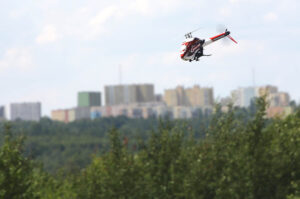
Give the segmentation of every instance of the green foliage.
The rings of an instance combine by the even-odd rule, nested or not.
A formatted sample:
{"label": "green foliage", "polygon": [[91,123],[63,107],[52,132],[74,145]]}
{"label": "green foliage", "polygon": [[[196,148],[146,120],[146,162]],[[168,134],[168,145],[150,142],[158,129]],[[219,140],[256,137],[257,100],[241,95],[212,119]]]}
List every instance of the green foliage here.
{"label": "green foliage", "polygon": [[[132,151],[137,149],[137,140],[145,141],[149,139],[152,131],[157,131],[160,121],[154,118],[144,119],[131,119],[124,117],[118,117],[116,118],[104,118],[93,120],[84,120],[78,121],[68,124],[52,121],[48,118],[44,118],[39,122],[17,121],[12,123],[12,133],[17,136],[22,135],[26,136],[24,151],[25,155],[43,163],[45,170],[53,174],[62,168],[67,171],[76,172],[90,164],[92,161],[92,155],[106,153],[109,149],[109,130],[114,126],[122,136],[126,136],[129,140],[128,145],[128,149]],[[207,115],[205,116],[200,114],[199,117],[188,121],[176,120],[176,124],[179,124],[188,122],[195,133],[195,136],[199,138],[203,138],[205,133],[204,132],[208,125],[211,117]],[[3,139],[4,135],[3,126],[0,122],[0,144],[4,141]]]}
{"label": "green foliage", "polygon": [[[143,134],[137,137],[138,128],[133,128],[134,133],[130,133],[130,129],[126,123],[127,118],[120,118],[117,122],[109,119],[105,121],[116,128],[109,129],[106,140],[108,146],[102,153],[94,154],[90,164],[82,169],[76,167],[76,161],[70,163],[70,168],[54,175],[49,174],[23,156],[21,149],[24,145],[22,139],[15,139],[8,133],[0,152],[0,190],[1,198],[68,198],[72,199],[91,198],[141,198],[158,199],[162,198],[221,199],[238,199],[242,198],[249,199],[298,199],[300,195],[300,114],[296,113],[284,119],[266,119],[265,114],[266,103],[264,99],[258,99],[252,107],[255,112],[246,115],[245,110],[229,107],[229,111],[225,114],[217,110],[213,118],[204,118],[196,124],[196,120],[186,121],[157,121],[153,127],[143,120],[137,121],[137,126],[144,124],[149,131],[147,135]],[[77,125],[69,134],[75,134],[78,129],[84,129],[91,124],[88,120],[81,123],[74,123],[72,128]],[[36,128],[44,132],[43,126]],[[94,142],[95,144],[102,139],[103,135],[98,136],[102,138]],[[65,146],[58,142],[57,147]],[[64,128],[63,124],[55,124]],[[87,136],[94,134],[92,130]],[[126,125],[126,131],[121,130]]]}
{"label": "green foliage", "polygon": [[92,163],[86,170],[82,171],[82,175],[76,183],[78,187],[77,191],[79,190],[78,194],[79,198],[92,198],[90,199],[99,198],[143,198],[139,189],[139,183],[141,180],[141,170],[134,160],[135,156],[129,153],[127,149],[126,144],[122,145],[117,131],[114,128],[110,133],[111,149],[108,153],[100,157],[95,157]]}
{"label": "green foliage", "polygon": [[[236,118],[236,111],[231,106],[227,114],[217,112],[208,129],[206,138],[201,140],[195,140],[193,136],[186,136],[189,130],[192,135],[192,131],[184,125],[178,126],[168,122],[161,125],[152,134],[150,138],[137,153],[130,153],[121,143],[115,131],[111,139],[111,152],[99,157],[95,158],[93,163],[85,172],[85,181],[77,184],[78,187],[89,184],[84,188],[95,187],[89,190],[89,198],[196,198],[219,198],[246,198],[253,199],[272,198],[276,199],[289,198],[297,198],[298,184],[300,177],[300,156],[299,152],[300,136],[300,119],[297,115],[293,115],[283,120],[278,119],[271,121],[265,120],[265,109],[266,105],[264,99],[258,99],[256,103],[256,113],[245,125],[245,118]],[[126,187],[123,182],[127,182]]]}
{"label": "green foliage", "polygon": [[13,139],[11,132],[11,128],[9,124],[6,124],[5,129],[5,136],[4,143],[0,151],[0,198],[9,199],[27,199],[25,198],[31,199],[36,197],[32,189],[34,184],[33,171],[33,165],[31,161],[22,155],[23,141],[23,137],[19,137],[18,139]]}

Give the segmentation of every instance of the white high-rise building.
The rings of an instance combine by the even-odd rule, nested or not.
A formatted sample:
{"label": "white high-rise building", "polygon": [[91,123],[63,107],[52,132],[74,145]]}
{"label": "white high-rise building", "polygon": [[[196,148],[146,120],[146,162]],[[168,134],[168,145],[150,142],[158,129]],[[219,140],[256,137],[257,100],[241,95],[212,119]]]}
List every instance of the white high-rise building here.
{"label": "white high-rise building", "polygon": [[18,119],[26,121],[39,121],[41,117],[41,103],[37,102],[35,103],[14,103],[10,104],[10,112],[11,120],[14,121]]}
{"label": "white high-rise building", "polygon": [[244,88],[239,88],[231,92],[233,103],[234,106],[245,107],[249,107],[251,103],[251,99],[252,101],[255,97],[259,97],[258,96],[257,88],[253,87],[246,87]]}

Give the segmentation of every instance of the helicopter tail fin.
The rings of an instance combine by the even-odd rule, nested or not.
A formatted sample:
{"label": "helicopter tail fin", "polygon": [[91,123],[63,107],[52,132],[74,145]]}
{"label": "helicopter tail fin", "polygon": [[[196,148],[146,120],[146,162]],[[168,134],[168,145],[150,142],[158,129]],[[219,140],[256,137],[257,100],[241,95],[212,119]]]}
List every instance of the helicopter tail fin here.
{"label": "helicopter tail fin", "polygon": [[235,40],[229,35],[227,37],[233,41],[233,42],[237,44],[239,43]]}

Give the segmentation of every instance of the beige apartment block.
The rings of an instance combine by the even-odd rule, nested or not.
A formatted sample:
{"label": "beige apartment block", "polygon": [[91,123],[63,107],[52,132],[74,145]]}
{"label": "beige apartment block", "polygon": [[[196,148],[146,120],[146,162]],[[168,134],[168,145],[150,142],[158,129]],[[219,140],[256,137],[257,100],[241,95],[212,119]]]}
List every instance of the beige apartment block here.
{"label": "beige apartment block", "polygon": [[293,112],[293,109],[290,107],[289,106],[285,107],[280,107],[276,106],[278,107],[270,107],[266,110],[266,114],[268,118],[272,118],[277,117],[283,118],[287,116]]}
{"label": "beige apartment block", "polygon": [[183,96],[179,96],[178,91],[177,93],[177,89],[167,89],[169,90],[165,90],[164,96],[164,100],[168,107],[169,106],[177,106],[181,105],[180,101],[182,100],[178,99]]}
{"label": "beige apartment block", "polygon": [[51,112],[51,116],[52,120],[67,123],[75,121],[75,109],[62,109],[58,110],[54,110]]}
{"label": "beige apartment block", "polygon": [[266,85],[268,86],[259,87],[258,91],[259,97],[267,96],[268,97],[269,95],[273,93],[277,93],[278,92],[278,88],[276,86]]}
{"label": "beige apartment block", "polygon": [[290,97],[288,93],[284,92],[277,92],[279,93],[274,93],[270,94],[270,98],[269,96],[270,103],[269,101],[271,107],[274,107],[279,106],[284,107],[289,106],[290,101]]}
{"label": "beige apartment block", "polygon": [[68,110],[54,110],[51,112],[51,116],[52,120],[57,121],[63,122],[67,123],[68,121]]}
{"label": "beige apartment block", "polygon": [[195,85],[194,87],[186,89],[186,92],[188,104],[186,105],[193,106],[201,106],[199,107],[208,106],[213,106],[214,100],[213,92],[213,88],[202,88],[198,85]]}
{"label": "beige apartment block", "polygon": [[262,97],[262,96],[266,97],[267,102],[270,107],[285,107],[289,106],[290,101],[290,97],[288,93],[286,92],[280,92],[276,86],[272,86],[268,85],[269,86],[260,87],[259,90],[259,96]]}
{"label": "beige apartment block", "polygon": [[214,101],[213,94],[213,88],[202,88],[198,85],[193,86],[195,87],[185,89],[184,87],[180,86],[176,87],[175,89],[171,89],[165,90],[164,99],[165,103],[169,106],[189,106],[198,107],[209,106],[213,106]]}
{"label": "beige apartment block", "polygon": [[75,121],[76,117],[76,113],[75,109],[68,109],[67,112],[67,120],[68,122],[72,122]]}

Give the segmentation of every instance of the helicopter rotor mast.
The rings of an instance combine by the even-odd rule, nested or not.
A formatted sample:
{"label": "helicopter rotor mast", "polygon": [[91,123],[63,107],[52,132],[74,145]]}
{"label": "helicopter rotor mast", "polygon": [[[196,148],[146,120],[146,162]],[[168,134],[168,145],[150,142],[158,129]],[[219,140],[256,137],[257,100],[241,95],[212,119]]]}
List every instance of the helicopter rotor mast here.
{"label": "helicopter rotor mast", "polygon": [[198,28],[186,34],[185,35],[186,39],[194,37],[192,35],[192,33],[193,33],[203,28],[201,27]]}

